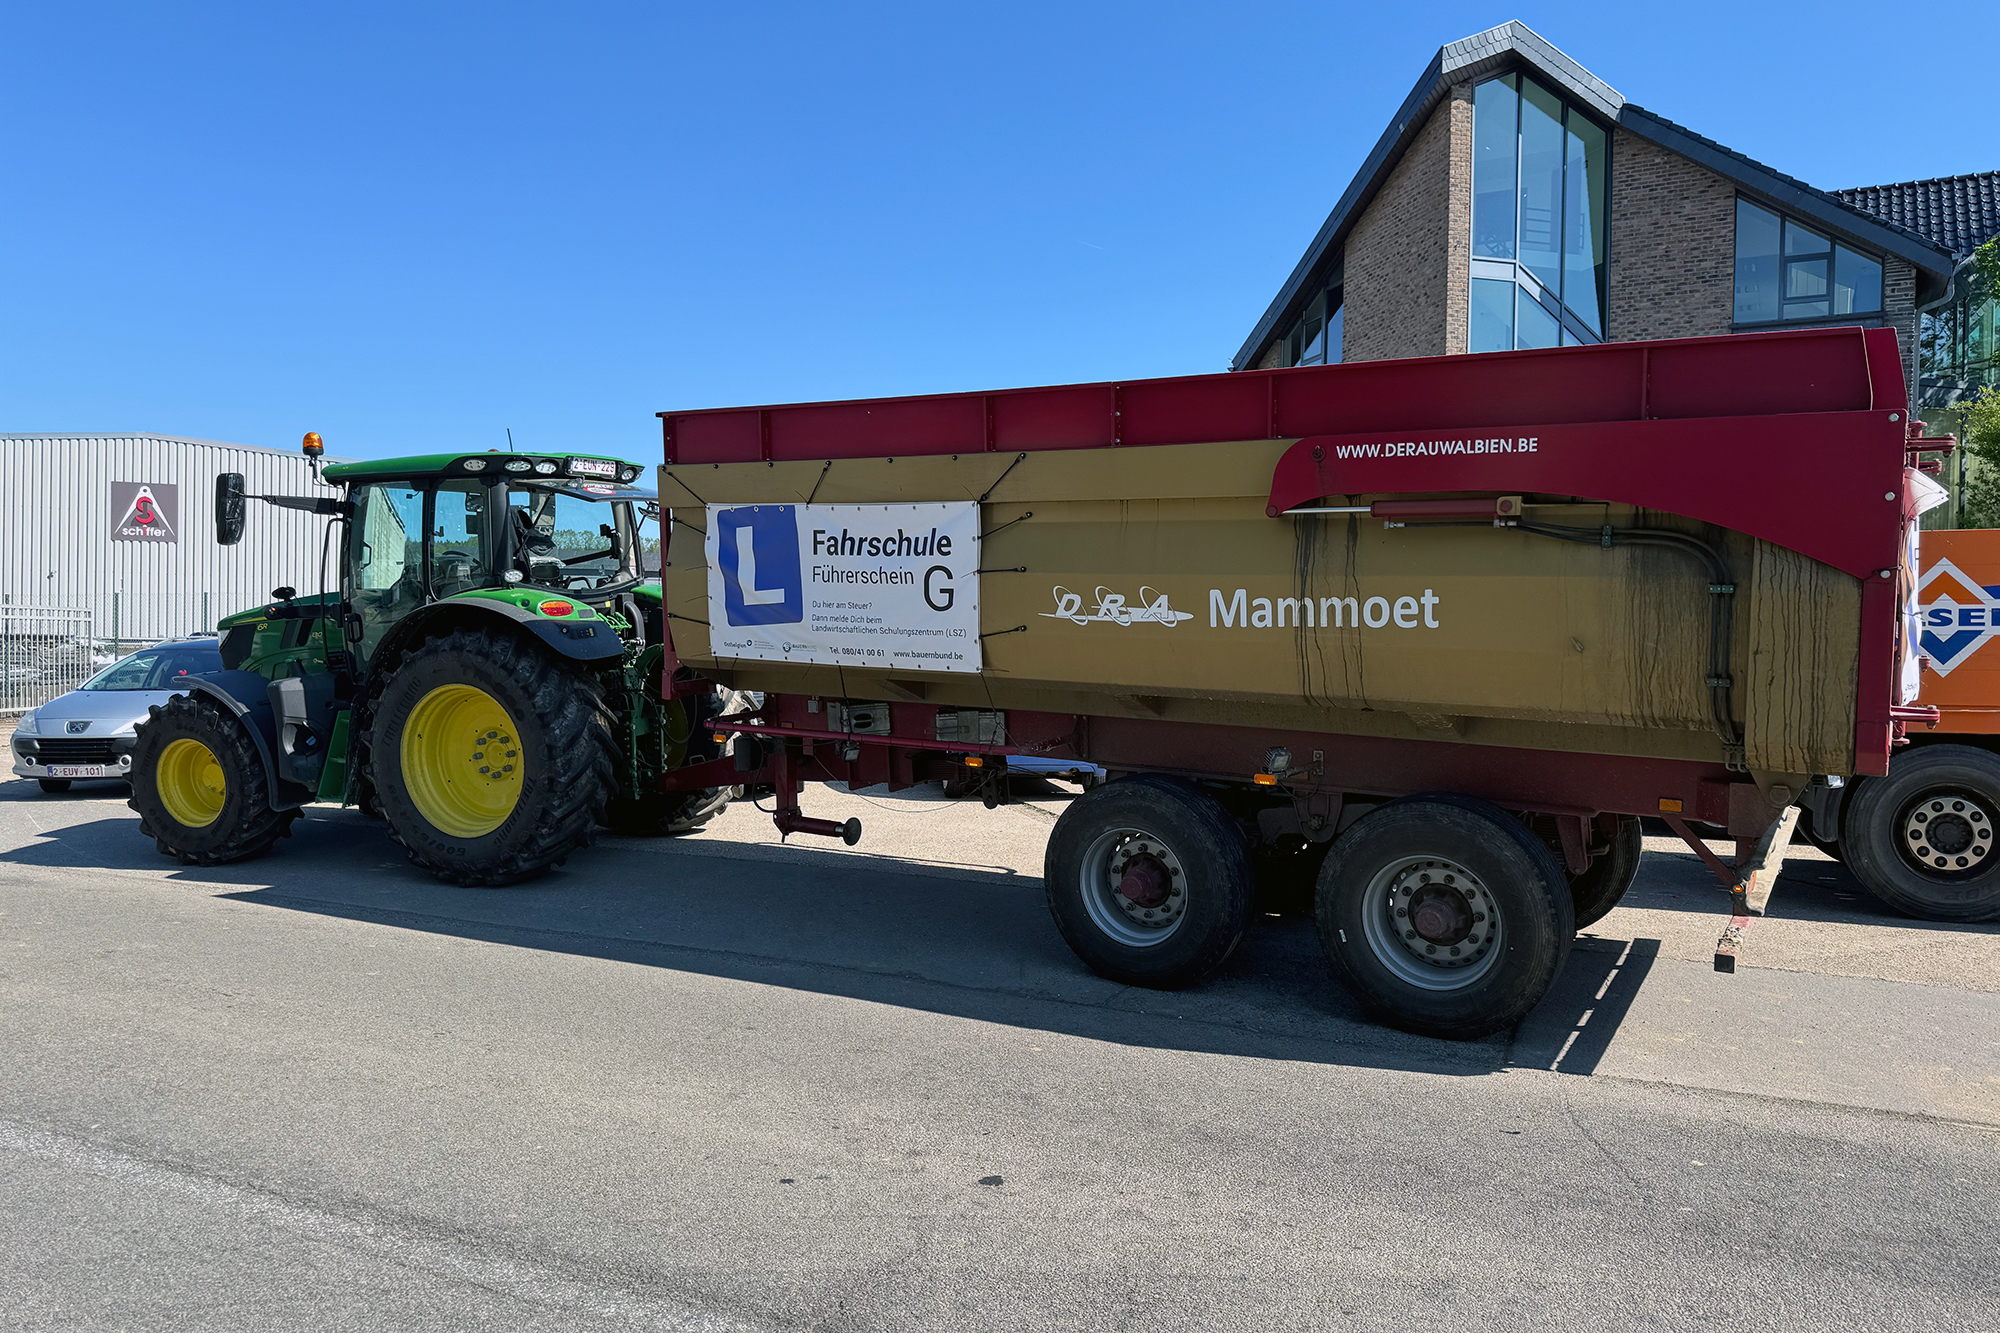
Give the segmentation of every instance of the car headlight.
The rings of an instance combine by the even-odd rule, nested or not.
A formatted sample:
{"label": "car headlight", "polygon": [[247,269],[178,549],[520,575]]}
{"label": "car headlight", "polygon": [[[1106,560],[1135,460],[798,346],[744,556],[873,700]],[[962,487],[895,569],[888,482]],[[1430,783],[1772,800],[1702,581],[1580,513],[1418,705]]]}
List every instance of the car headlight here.
{"label": "car headlight", "polygon": [[17,723],[16,730],[18,734],[27,735],[38,735],[36,718],[34,712],[29,712],[21,717]]}

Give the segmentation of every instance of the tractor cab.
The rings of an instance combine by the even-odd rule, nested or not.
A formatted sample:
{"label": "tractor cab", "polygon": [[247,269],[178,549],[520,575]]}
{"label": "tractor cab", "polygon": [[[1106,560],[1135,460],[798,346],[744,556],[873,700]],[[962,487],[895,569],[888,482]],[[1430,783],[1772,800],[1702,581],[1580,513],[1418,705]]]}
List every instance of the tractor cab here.
{"label": "tractor cab", "polygon": [[557,618],[585,615],[613,618],[625,635],[644,644],[659,643],[659,508],[653,492],[633,486],[640,468],[614,459],[486,454],[337,465],[326,469],[326,478],[347,488],[342,594],[351,646],[363,668],[406,617],[419,608],[470,595],[503,602],[545,619],[556,606],[569,605]]}

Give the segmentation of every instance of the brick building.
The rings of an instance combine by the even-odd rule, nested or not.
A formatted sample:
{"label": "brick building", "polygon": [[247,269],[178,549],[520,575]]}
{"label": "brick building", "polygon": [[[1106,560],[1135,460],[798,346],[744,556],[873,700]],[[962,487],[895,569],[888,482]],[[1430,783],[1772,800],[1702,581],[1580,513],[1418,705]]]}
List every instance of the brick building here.
{"label": "brick building", "polygon": [[1437,53],[1232,363],[1242,369],[1855,323],[1897,328],[1914,393],[1920,311],[1948,298],[1960,259],[1906,207],[1909,190],[1821,191],[1640,108],[1517,21],[1445,46]]}

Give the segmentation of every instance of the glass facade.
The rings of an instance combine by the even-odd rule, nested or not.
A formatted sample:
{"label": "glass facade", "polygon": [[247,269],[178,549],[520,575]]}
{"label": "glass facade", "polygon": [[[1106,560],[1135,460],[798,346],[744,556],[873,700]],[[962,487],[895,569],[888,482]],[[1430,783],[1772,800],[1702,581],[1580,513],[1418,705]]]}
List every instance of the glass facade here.
{"label": "glass facade", "polygon": [[1948,301],[1923,315],[1920,333],[1918,382],[1920,410],[1949,407],[1973,398],[1986,386],[2000,387],[2000,285],[1984,279],[1976,266],[1967,265],[1955,276]]}
{"label": "glass facade", "polygon": [[1883,268],[1879,261],[1832,241],[1828,235],[1739,197],[1736,224],[1734,321],[1737,326],[1837,319],[1847,316],[1879,315],[1882,308]]}
{"label": "glass facade", "polygon": [[1604,129],[1530,77],[1510,74],[1478,84],[1474,90],[1472,248],[1469,350],[1476,352],[1600,342],[1605,330],[1608,137]]}
{"label": "glass facade", "polygon": [[1341,363],[1344,318],[1342,266],[1336,262],[1331,280],[1309,303],[1298,319],[1280,340],[1280,366],[1293,366],[1336,364]]}

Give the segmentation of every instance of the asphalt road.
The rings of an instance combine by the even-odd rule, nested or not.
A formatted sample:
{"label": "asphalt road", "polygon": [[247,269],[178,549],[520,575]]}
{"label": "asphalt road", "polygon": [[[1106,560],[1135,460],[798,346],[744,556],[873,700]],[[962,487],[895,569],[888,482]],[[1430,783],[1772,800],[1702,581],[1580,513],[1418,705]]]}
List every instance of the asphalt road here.
{"label": "asphalt road", "polygon": [[1929,926],[1888,915],[1824,858],[1800,849],[1734,978],[1708,969],[1725,902],[1688,853],[1658,839],[1628,903],[1599,924],[1548,1001],[1513,1035],[1462,1046],[1370,1027],[1327,979],[1305,922],[1264,918],[1220,977],[1180,995],[1127,990],[1085,973],[1052,930],[1036,876],[1057,799],[989,812],[931,798],[809,793],[808,811],[867,824],[860,847],[777,843],[764,816],[740,805],[702,835],[666,842],[612,840],[535,886],[497,891],[446,889],[407,867],[379,827],[352,812],[316,811],[271,858],[221,870],[184,869],[155,854],[117,791],[54,796],[0,781],[0,1329],[985,1329],[1564,1328],[1995,1329],[2000,1305],[2000,929]]}

